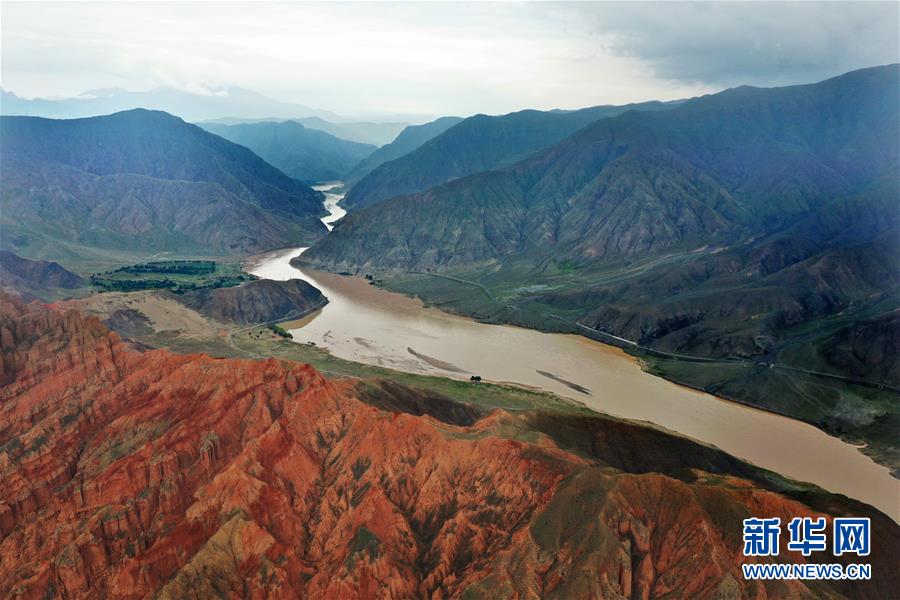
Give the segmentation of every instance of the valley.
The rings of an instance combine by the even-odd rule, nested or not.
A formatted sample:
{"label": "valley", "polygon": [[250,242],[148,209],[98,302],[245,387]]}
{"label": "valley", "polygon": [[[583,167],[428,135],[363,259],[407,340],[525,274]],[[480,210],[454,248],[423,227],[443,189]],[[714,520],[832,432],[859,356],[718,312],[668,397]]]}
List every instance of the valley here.
{"label": "valley", "polygon": [[[580,334],[621,347],[641,359],[649,371],[701,391],[808,422],[853,444],[895,472],[900,466],[896,434],[899,421],[900,272],[897,268],[900,170],[897,143],[900,69],[897,64],[854,71],[818,83],[778,88],[739,87],[653,110],[634,110],[596,121],[558,143],[508,165],[499,165],[416,192],[403,194],[366,206],[365,178],[349,191],[358,203],[337,227],[293,262],[296,266],[366,276],[379,286],[423,299],[427,305],[492,323],[509,323],[551,332]],[[465,120],[405,156],[403,173],[464,161],[469,153],[450,144]],[[398,167],[394,160],[377,167],[366,179]],[[442,160],[427,153],[443,147]],[[488,138],[499,145],[503,135]]]}
{"label": "valley", "polygon": [[900,6],[876,3],[660,3],[266,3],[75,3],[3,3],[3,84],[0,111],[0,597],[15,600],[408,600],[895,600],[900,592],[900,69]]}
{"label": "valley", "polygon": [[[482,323],[423,306],[420,301],[371,286],[365,279],[291,267],[291,258],[301,253],[303,248],[273,254],[248,270],[263,279],[287,279],[300,276],[322,291],[330,303],[300,325],[282,324],[299,344],[311,343],[341,359],[403,371],[467,380],[474,374],[498,383],[510,383],[553,393],[600,412],[656,424],[714,446],[757,465],[868,502],[900,520],[900,509],[894,500],[900,495],[900,482],[892,476],[889,469],[875,463],[857,447],[803,423],[682,387],[643,371],[637,361],[620,350],[576,335],[544,333],[519,327]],[[760,443],[757,431],[767,431],[765,443]],[[559,379],[574,383],[590,392],[585,393]],[[555,374],[556,378],[547,377],[539,371]]]}

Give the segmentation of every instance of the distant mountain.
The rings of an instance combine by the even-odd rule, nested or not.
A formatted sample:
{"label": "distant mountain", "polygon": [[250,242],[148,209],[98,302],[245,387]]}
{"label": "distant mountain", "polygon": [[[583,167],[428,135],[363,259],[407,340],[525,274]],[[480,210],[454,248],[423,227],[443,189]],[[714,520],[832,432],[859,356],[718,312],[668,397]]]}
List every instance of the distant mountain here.
{"label": "distant mountain", "polygon": [[28,297],[35,296],[43,296],[47,292],[76,289],[85,285],[85,280],[78,275],[67,270],[57,263],[50,261],[34,261],[23,258],[9,251],[0,250],[0,287],[9,288]]}
{"label": "distant mountain", "polygon": [[[390,143],[408,124],[400,122],[339,122],[328,121],[318,117],[299,117],[289,119],[303,125],[309,129],[323,131],[341,139],[379,146]],[[233,117],[225,117],[198,122],[202,126],[208,124],[233,125],[247,123],[272,122],[282,122],[284,118],[266,118],[252,119]]]}
{"label": "distant mountain", "polygon": [[[887,328],[880,337],[858,340],[859,333],[897,324],[893,315],[900,305],[900,139],[900,65],[855,71],[817,84],[770,89],[743,87],[689,101],[668,111],[634,112],[598,121],[556,145],[505,169],[480,173],[353,212],[301,257],[306,264],[337,271],[364,272],[440,306],[486,319],[584,333],[603,331],[661,351],[719,359],[746,359],[748,363],[701,364],[659,360],[651,368],[672,379],[812,422],[831,431],[869,442],[869,451],[898,468],[900,463],[892,433],[900,424],[900,410],[892,393],[871,390],[878,385],[898,386],[897,336]],[[764,367],[771,364],[834,374],[872,384],[868,388]]]}
{"label": "distant mountain", "polygon": [[268,162],[293,178],[305,181],[331,181],[340,179],[356,165],[377,149],[374,145],[357,143],[341,139],[319,130],[308,129],[296,121],[264,122],[229,125],[212,123],[200,124],[202,128],[233,142],[247,147]]}
{"label": "distant mountain", "polygon": [[623,106],[601,106],[574,111],[542,111],[529,110],[498,116],[477,115],[466,119],[426,142],[413,151],[379,166],[357,182],[344,199],[343,205],[353,210],[399,195],[423,191],[452,179],[514,163],[528,155],[552,145],[585,126],[601,118],[617,115],[629,110],[662,110],[672,105],[657,101]]}
{"label": "distant mountain", "polygon": [[396,137],[408,124],[404,122],[343,122],[337,123],[314,116],[294,119],[308,128],[321,130],[343,139],[381,146],[392,142]]}
{"label": "distant mountain", "polygon": [[169,87],[160,87],[153,90],[141,92],[133,92],[117,88],[91,90],[77,97],[61,99],[24,99],[9,91],[3,90],[0,99],[0,112],[5,115],[36,116],[67,119],[105,115],[137,108],[165,111],[189,121],[207,120],[230,115],[245,118],[268,118],[320,117],[339,121],[339,116],[327,111],[317,110],[298,104],[281,102],[249,90],[233,87],[211,90],[207,93],[193,93]]}
{"label": "distant mountain", "polygon": [[32,117],[0,117],[0,133],[3,145],[0,161],[2,213],[0,217],[7,244],[26,256],[82,256],[97,248],[132,252],[157,251],[223,254],[254,252],[311,242],[326,233],[321,221],[323,195],[279,171],[248,150],[169,114],[155,111],[134,110],[103,117],[69,120],[54,120]]}
{"label": "distant mountain", "polygon": [[434,121],[420,125],[409,125],[390,143],[380,148],[356,166],[346,178],[348,183],[354,183],[382,164],[399,158],[411,152],[420,146],[463,120],[459,117],[443,117]]}

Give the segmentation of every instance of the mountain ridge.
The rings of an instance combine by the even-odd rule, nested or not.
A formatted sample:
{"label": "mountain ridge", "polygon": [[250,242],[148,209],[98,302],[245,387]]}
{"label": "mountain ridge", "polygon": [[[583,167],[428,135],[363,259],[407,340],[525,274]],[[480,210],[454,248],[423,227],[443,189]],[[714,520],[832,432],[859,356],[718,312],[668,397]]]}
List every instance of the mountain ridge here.
{"label": "mountain ridge", "polygon": [[419,125],[408,125],[393,141],[381,147],[359,163],[346,177],[347,183],[352,185],[380,165],[403,156],[416,149],[420,146],[463,120],[459,117],[442,117],[431,122]]}
{"label": "mountain ridge", "polygon": [[[371,598],[384,589],[403,597],[490,595],[509,597],[665,597],[677,589],[694,598],[740,598],[752,593],[806,595],[822,592],[888,599],[898,584],[893,562],[900,539],[900,528],[885,515],[861,503],[759,469],[714,449],[657,429],[605,416],[542,411],[487,411],[382,380],[329,379],[309,366],[288,361],[220,359],[136,347],[70,305],[26,305],[0,294],[1,391],[0,462],[6,472],[0,483],[0,584],[29,599],[61,593],[69,597],[139,598],[151,591],[160,598],[226,596]],[[741,577],[741,519],[750,516],[862,516],[872,518],[871,581],[748,582]],[[856,558],[782,551],[786,562],[846,562]]]}
{"label": "mountain ridge", "polygon": [[200,125],[203,129],[236,143],[247,147],[262,158],[294,179],[312,182],[332,181],[341,179],[360,162],[377,150],[376,146],[344,140],[322,131],[307,128],[297,121],[282,121],[225,125],[210,123]]}
{"label": "mountain ridge", "polygon": [[3,115],[32,116],[67,119],[100,116],[140,108],[169,112],[190,121],[222,117],[228,114],[237,114],[250,118],[315,116],[334,119],[339,118],[337,114],[307,107],[303,105],[278,101],[253,91],[237,87],[222,88],[200,93],[189,92],[175,88],[162,86],[148,91],[131,91],[120,88],[110,88],[91,90],[73,98],[53,99],[36,98],[32,99],[21,98],[11,91],[2,89],[0,107]]}
{"label": "mountain ridge", "polygon": [[3,244],[11,244],[26,255],[38,253],[60,259],[73,248],[102,248],[138,252],[143,250],[220,253],[246,253],[287,246],[301,239],[312,241],[326,232],[318,218],[323,212],[323,195],[282,173],[242,146],[237,145],[166,113],[140,109],[107,116],[57,121],[38,117],[0,117],[4,148],[0,161],[3,179],[4,227],[9,232]]}
{"label": "mountain ridge", "polygon": [[453,179],[510,164],[533,152],[544,149],[598,119],[630,110],[664,110],[673,104],[653,101],[622,106],[601,106],[572,111],[549,111],[525,110],[498,116],[479,114],[467,118],[427,141],[411,152],[377,167],[353,185],[343,201],[347,209],[356,209],[400,195],[422,191]]}

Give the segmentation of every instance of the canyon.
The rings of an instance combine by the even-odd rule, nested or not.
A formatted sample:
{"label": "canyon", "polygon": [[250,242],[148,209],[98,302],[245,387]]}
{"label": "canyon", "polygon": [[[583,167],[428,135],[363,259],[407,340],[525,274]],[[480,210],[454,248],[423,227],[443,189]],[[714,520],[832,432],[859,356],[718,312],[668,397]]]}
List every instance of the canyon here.
{"label": "canyon", "polygon": [[[457,597],[461,596],[661,598],[821,597],[889,598],[900,584],[894,566],[900,528],[886,516],[861,503],[763,471],[715,449],[645,425],[567,409],[509,411],[464,404],[382,379],[326,378],[309,366],[289,361],[223,359],[150,350],[123,339],[71,305],[26,304],[8,295],[0,303],[0,585],[15,597],[199,598],[204,597],[288,598]],[[741,519],[751,516],[856,515],[873,519],[873,579],[866,582],[747,582],[740,577]]]}

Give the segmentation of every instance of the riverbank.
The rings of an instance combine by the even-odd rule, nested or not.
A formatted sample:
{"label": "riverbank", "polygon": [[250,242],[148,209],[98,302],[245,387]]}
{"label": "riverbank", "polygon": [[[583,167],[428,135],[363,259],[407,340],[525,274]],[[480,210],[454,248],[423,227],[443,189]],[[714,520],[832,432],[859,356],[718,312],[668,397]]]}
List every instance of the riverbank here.
{"label": "riverbank", "polygon": [[[260,277],[303,278],[323,291],[332,302],[301,328],[290,330],[296,343],[311,343],[340,359],[408,372],[452,378],[464,385],[471,375],[535,387],[583,404],[594,411],[655,424],[712,445],[758,466],[871,503],[897,518],[900,484],[885,467],[878,465],[854,447],[807,424],[690,389],[643,371],[637,359],[616,348],[572,334],[551,334],[509,325],[486,324],[424,306],[420,300],[373,286],[366,279],[308,270],[298,271],[289,263],[302,249],[273,253],[250,271]],[[452,365],[461,372],[444,371],[407,352],[411,347],[419,354]],[[540,373],[552,373],[556,380]]]}
{"label": "riverbank", "polygon": [[728,400],[805,422],[860,448],[863,453],[890,469],[896,478],[900,473],[900,448],[896,443],[896,433],[900,427],[900,399],[895,391],[814,374],[782,363],[786,359],[800,364],[809,358],[809,350],[796,343],[781,349],[778,360],[772,357],[754,360],[688,360],[673,354],[642,351],[633,344],[616,342],[613,336],[575,326],[582,312],[574,310],[568,312],[552,307],[521,302],[513,306],[500,294],[456,277],[435,277],[431,274],[394,274],[379,274],[374,283],[384,289],[422,299],[425,305],[487,323],[510,324],[551,333],[574,333],[602,343],[618,347],[639,360],[647,372],[678,384]]}

